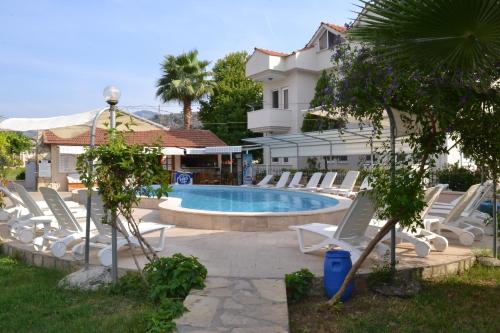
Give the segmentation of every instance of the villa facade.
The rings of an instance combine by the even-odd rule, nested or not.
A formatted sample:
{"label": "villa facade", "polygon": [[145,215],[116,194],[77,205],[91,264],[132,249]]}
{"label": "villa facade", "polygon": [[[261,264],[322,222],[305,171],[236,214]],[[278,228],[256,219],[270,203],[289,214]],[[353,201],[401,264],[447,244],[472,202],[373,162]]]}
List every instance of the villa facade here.
{"label": "villa facade", "polygon": [[[300,133],[304,117],[307,113],[312,111],[310,103],[314,96],[316,84],[322,72],[334,70],[334,66],[331,60],[333,53],[332,49],[338,44],[346,42],[346,29],[338,25],[322,22],[311,38],[303,48],[289,53],[274,51],[256,47],[246,63],[246,77],[263,83],[263,109],[249,111],[247,117],[247,129],[265,136],[278,136]],[[309,156],[299,156],[295,153],[298,149],[288,149],[288,154],[283,150],[274,149],[264,146],[263,164],[273,169],[288,168],[299,169],[311,167],[334,169],[358,169],[371,163],[371,155],[355,153],[324,155],[309,154]],[[437,167],[443,167],[455,163],[469,167],[474,167],[469,159],[465,158],[452,140],[448,138],[447,143],[448,148],[452,148],[449,154],[440,156],[437,162]],[[347,128],[358,128],[358,123],[347,124]],[[326,142],[323,151],[329,150]]]}
{"label": "villa facade", "polygon": [[[330,70],[334,67],[331,61],[333,47],[345,41],[345,27],[329,23],[322,22],[307,44],[301,49],[288,53],[277,52],[260,48],[256,48],[248,60],[246,66],[246,77],[263,83],[263,109],[248,112],[247,125],[248,129],[254,132],[261,133],[265,136],[300,133],[304,117],[310,107],[310,103],[313,98],[316,84],[323,70]],[[315,163],[319,167],[323,167],[326,161],[329,168],[357,168],[361,158],[366,160],[366,156],[352,155],[339,155],[329,156],[325,159],[319,156],[315,158],[290,156],[286,157],[269,156],[269,151],[264,147],[264,164],[277,166],[278,165],[291,168],[305,168]]]}

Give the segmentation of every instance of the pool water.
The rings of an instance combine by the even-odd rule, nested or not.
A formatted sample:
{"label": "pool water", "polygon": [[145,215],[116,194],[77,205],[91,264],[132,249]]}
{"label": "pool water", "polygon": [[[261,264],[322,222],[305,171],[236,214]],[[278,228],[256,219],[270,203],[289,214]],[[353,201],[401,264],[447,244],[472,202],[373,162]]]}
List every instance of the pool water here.
{"label": "pool water", "polygon": [[174,197],[182,199],[181,207],[191,209],[211,211],[232,212],[293,212],[308,211],[322,209],[334,206],[338,204],[338,200],[324,196],[296,191],[289,191],[231,186],[181,185],[174,185],[172,192],[168,193],[168,196]]}

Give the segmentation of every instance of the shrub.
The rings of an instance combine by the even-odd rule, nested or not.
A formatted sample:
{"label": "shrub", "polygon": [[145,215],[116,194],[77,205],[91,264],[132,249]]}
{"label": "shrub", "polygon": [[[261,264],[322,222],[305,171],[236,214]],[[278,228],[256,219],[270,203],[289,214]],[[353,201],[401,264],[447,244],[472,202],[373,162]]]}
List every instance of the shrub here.
{"label": "shrub", "polygon": [[285,281],[286,285],[287,295],[290,301],[295,302],[299,301],[305,298],[309,293],[312,287],[314,276],[308,269],[304,268],[299,271],[289,274],[285,274]]}
{"label": "shrub", "polygon": [[481,176],[479,172],[475,172],[463,167],[460,167],[456,164],[444,169],[442,169],[437,171],[438,181],[443,184],[449,184],[449,189],[456,191],[465,191],[472,185],[481,182]]}
{"label": "shrub", "polygon": [[183,305],[182,301],[169,299],[170,298],[163,298],[160,303],[159,308],[156,312],[152,313],[149,318],[149,322],[147,330],[148,333],[168,333],[175,332],[176,324],[172,321],[176,318],[180,317],[187,310]]}
{"label": "shrub", "polygon": [[142,299],[148,298],[157,305],[156,311],[148,317],[148,325],[147,332],[154,333],[161,332],[170,333],[175,331],[176,326],[173,320],[179,317],[187,310],[183,305],[183,301],[192,288],[199,289],[205,288],[204,281],[207,275],[207,270],[194,256],[185,256],[178,253],[170,257],[164,257],[156,259],[145,265],[144,272],[147,285],[139,273],[128,273],[122,277],[115,285],[110,286],[110,292],[113,294],[121,294],[130,297]]}
{"label": "shrub", "polygon": [[16,180],[25,180],[26,177],[25,170],[23,170],[18,174],[16,176]]}
{"label": "shrub", "polygon": [[110,293],[115,294],[124,295],[132,298],[141,299],[147,298],[149,295],[149,290],[148,285],[145,284],[144,281],[138,273],[129,272],[123,276],[114,284],[110,285]]}
{"label": "shrub", "polygon": [[204,281],[207,275],[207,269],[198,261],[196,257],[190,256],[185,256],[178,253],[170,257],[164,257],[156,259],[150,263],[146,264],[144,269],[147,280],[150,286],[150,296],[153,302],[157,302],[164,298],[184,299],[192,288],[201,289],[205,286]]}

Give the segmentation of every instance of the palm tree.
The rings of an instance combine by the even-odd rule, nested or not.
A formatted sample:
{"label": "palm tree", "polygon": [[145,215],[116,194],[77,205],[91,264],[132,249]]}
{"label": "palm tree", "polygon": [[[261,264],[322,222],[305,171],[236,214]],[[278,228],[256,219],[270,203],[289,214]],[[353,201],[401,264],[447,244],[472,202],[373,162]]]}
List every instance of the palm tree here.
{"label": "palm tree", "polygon": [[355,39],[373,45],[379,50],[396,59],[424,66],[428,68],[430,64],[437,65],[439,69],[455,71],[459,73],[470,73],[480,71],[497,66],[500,56],[500,6],[498,0],[389,0],[367,1],[361,0],[365,6],[348,35]]}
{"label": "palm tree", "polygon": [[206,78],[211,74],[206,69],[209,63],[208,61],[204,61],[198,60],[198,50],[193,50],[176,56],[172,55],[167,55],[161,65],[163,73],[163,75],[158,81],[156,95],[164,102],[176,100],[183,104],[184,129],[192,129],[192,111],[191,106],[193,101],[198,101],[208,94],[211,94],[213,90],[213,83]]}

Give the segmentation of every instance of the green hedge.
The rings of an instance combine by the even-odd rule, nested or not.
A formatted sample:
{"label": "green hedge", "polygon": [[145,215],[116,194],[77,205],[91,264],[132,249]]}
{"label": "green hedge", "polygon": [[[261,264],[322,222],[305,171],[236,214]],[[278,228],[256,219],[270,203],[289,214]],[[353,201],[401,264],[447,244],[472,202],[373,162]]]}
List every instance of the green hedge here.
{"label": "green hedge", "polygon": [[481,175],[479,171],[472,171],[468,169],[457,165],[453,165],[445,169],[438,170],[437,175],[439,183],[445,184],[449,184],[449,189],[456,191],[466,191],[471,185],[476,184],[481,182]]}

